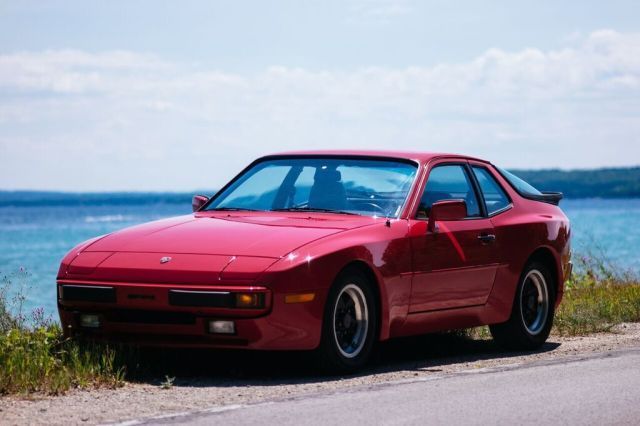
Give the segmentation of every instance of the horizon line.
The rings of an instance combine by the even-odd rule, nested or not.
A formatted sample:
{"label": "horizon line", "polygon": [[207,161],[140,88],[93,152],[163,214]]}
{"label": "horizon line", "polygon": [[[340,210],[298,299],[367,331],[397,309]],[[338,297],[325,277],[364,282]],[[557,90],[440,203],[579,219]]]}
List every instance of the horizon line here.
{"label": "horizon line", "polygon": [[[136,189],[88,189],[84,190],[76,189],[59,189],[25,188],[0,188],[0,192],[8,193],[6,192],[17,193],[15,192],[42,193],[75,194],[99,194],[112,193],[135,194],[141,194],[145,193],[152,194],[186,194],[186,193],[207,195],[208,190],[202,188],[198,189],[146,189],[142,188]],[[640,164],[628,166],[608,166],[593,168],[582,168],[564,169],[555,167],[531,169],[513,168],[505,168],[513,172],[547,172],[552,171],[569,173],[576,172],[596,172],[616,170],[629,170],[640,169]],[[220,188],[226,184],[225,182]]]}

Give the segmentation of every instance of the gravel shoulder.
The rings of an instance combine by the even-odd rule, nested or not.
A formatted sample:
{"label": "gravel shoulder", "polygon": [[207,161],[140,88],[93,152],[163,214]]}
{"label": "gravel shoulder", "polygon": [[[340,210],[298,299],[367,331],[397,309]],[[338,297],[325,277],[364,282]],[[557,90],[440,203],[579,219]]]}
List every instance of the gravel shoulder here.
{"label": "gravel shoulder", "polygon": [[306,355],[298,353],[232,353],[206,352],[194,357],[193,352],[168,353],[167,368],[177,378],[168,389],[161,387],[164,377],[153,377],[115,389],[75,390],[61,396],[43,396],[39,395],[0,397],[0,419],[2,424],[91,424],[110,423],[231,405],[253,403],[297,397],[307,394],[332,392],[346,389],[448,374],[468,370],[528,363],[640,346],[640,323],[618,325],[612,332],[579,337],[566,337],[552,336],[541,351],[530,353],[501,352],[490,340],[472,340],[449,334],[427,336],[395,340],[381,346],[378,359],[370,368],[358,375],[333,377],[317,375]]}

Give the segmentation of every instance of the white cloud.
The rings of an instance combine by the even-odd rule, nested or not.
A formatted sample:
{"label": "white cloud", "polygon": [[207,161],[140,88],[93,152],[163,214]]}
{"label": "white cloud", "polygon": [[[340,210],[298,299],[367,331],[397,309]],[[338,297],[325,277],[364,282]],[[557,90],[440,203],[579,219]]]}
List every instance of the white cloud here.
{"label": "white cloud", "polygon": [[87,189],[185,189],[197,187],[216,187],[258,154],[296,148],[394,148],[466,152],[515,167],[540,166],[584,167],[637,163],[640,155],[640,35],[603,30],[584,36],[569,47],[548,51],[531,48],[516,52],[491,49],[465,63],[395,69],[371,67],[349,71],[327,71],[275,66],[254,74],[240,74],[208,69],[192,64],[172,63],[152,55],[124,51],[93,53],[74,50],[17,53],[0,55],[0,187]]}

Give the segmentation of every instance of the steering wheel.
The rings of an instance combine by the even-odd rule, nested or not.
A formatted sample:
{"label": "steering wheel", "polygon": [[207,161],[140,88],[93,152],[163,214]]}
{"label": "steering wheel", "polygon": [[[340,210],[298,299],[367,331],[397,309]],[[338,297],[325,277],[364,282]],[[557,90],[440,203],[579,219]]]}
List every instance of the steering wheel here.
{"label": "steering wheel", "polygon": [[387,213],[382,207],[375,203],[371,202],[364,202],[366,203],[362,203],[363,208],[365,206],[373,207],[372,208],[372,209],[378,212],[383,216],[385,216],[388,214]]}

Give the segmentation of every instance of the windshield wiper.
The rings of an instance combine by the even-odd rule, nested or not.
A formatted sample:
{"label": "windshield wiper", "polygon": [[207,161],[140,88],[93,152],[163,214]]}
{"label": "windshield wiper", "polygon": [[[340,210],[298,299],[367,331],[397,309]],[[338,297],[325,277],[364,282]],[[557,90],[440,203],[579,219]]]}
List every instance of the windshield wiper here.
{"label": "windshield wiper", "polygon": [[260,210],[247,208],[235,207],[216,207],[218,208],[206,209],[206,211],[253,211],[251,212],[258,211],[263,211],[265,210]]}
{"label": "windshield wiper", "polygon": [[270,210],[272,211],[280,211],[303,212],[322,212],[339,214],[352,215],[356,215],[360,216],[359,214],[351,212],[341,210],[337,210],[324,208],[320,208],[298,207],[290,207],[286,208],[280,208]]}

